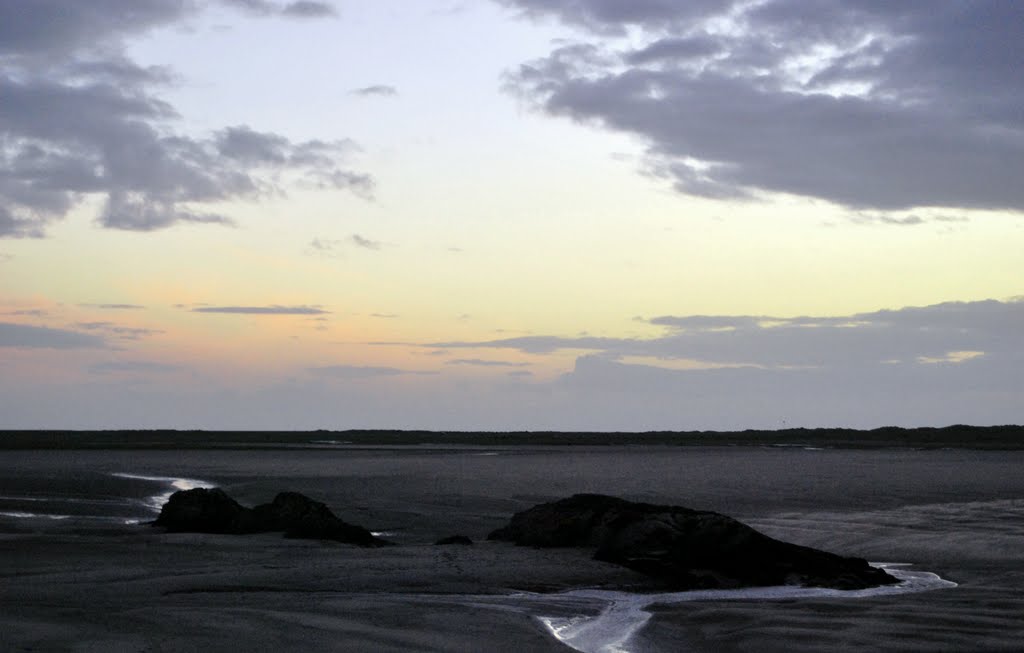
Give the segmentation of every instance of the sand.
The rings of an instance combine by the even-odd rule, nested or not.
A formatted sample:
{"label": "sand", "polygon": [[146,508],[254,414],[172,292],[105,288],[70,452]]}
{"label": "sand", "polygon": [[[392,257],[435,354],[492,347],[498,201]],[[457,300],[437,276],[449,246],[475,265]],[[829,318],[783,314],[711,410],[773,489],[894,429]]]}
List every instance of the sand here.
{"label": "sand", "polygon": [[163,534],[145,526],[85,534],[5,535],[0,540],[0,555],[5,567],[0,594],[0,650],[165,651],[210,650],[357,650],[402,651],[561,650],[529,614],[506,607],[473,607],[473,602],[508,595],[513,587],[536,589],[633,581],[632,572],[592,561],[575,551],[538,552],[497,543],[458,546],[408,545],[372,550],[332,543],[285,539],[275,534],[242,537],[198,534]]}
{"label": "sand", "polygon": [[[730,513],[776,537],[869,559],[909,563],[959,583],[957,588],[892,597],[705,600],[648,607],[653,617],[624,647],[630,651],[1016,651],[1024,637],[1024,481],[1020,474],[1024,453],[949,452],[606,449],[594,450],[547,448],[482,451],[363,450],[315,451],[8,452],[0,462],[0,479],[44,478],[43,485],[81,487],[118,473],[212,481],[249,505],[269,500],[277,490],[297,490],[328,503],[342,518],[385,532],[399,545],[376,550],[272,535],[238,536],[164,533],[148,526],[110,522],[0,520],[0,650],[71,651],[567,651],[538,617],[558,619],[598,614],[607,603],[549,592],[572,587],[620,587],[643,581],[633,572],[595,561],[578,551],[539,551],[483,541],[484,535],[523,507],[583,490]],[[457,532],[472,536],[474,546],[433,546],[431,541]]]}

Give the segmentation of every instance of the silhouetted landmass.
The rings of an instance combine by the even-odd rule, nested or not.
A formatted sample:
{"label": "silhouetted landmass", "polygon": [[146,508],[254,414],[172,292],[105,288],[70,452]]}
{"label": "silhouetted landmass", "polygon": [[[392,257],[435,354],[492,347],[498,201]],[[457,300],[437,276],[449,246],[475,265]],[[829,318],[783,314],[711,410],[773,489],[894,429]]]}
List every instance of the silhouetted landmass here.
{"label": "silhouetted landmass", "polygon": [[898,583],[896,578],[858,558],[846,557],[773,539],[734,519],[718,513],[673,506],[638,503],[600,494],[578,494],[565,499],[538,505],[514,515],[508,525],[492,532],[487,538],[540,548],[563,547],[595,548],[594,559],[625,566],[649,576],[673,590],[718,589],[761,586],[798,585],[850,590]]}
{"label": "silhouetted landmass", "polygon": [[[594,548],[593,559],[626,567],[649,577],[659,588],[677,590],[734,588],[788,584],[849,590],[896,583],[898,579],[858,558],[846,557],[777,540],[723,514],[680,507],[639,503],[600,494],[578,494],[566,499],[542,504],[514,514],[507,525],[490,533],[487,539],[540,548]],[[342,521],[323,503],[296,492],[279,492],[272,502],[247,509],[218,487],[176,491],[164,504],[153,525],[167,531],[240,535],[282,531],[286,537],[327,540],[368,547],[391,544],[361,527]],[[435,545],[473,545],[469,536],[456,535],[437,540]]]}
{"label": "silhouetted landmass", "polygon": [[654,445],[663,446],[794,446],[844,448],[957,448],[1007,450],[1024,450],[1024,426],[1014,425],[992,426],[953,425],[939,428],[928,427],[912,428],[886,427],[869,430],[834,428],[726,431],[576,432],[495,432],[395,430],[289,431],[118,430],[102,431],[42,430],[0,430],[0,450],[27,449],[226,449],[361,446],[598,446]]}

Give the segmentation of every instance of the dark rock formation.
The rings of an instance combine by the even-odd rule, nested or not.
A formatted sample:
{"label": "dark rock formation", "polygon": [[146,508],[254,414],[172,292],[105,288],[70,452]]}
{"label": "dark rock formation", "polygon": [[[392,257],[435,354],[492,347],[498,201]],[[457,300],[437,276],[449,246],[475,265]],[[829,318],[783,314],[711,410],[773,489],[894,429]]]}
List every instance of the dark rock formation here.
{"label": "dark rock formation", "polygon": [[252,512],[261,530],[283,530],[286,537],[310,539],[326,539],[368,546],[384,543],[364,528],[345,522],[334,515],[324,503],[315,501],[299,493],[293,492],[282,492],[275,497],[272,503],[256,506]]}
{"label": "dark rock formation", "polygon": [[154,525],[164,527],[173,532],[240,533],[249,511],[238,503],[219,488],[197,489],[175,492],[164,505]]}
{"label": "dark rock formation", "polygon": [[433,544],[438,545],[472,545],[473,543],[472,539],[463,535],[453,535],[438,540]]}
{"label": "dark rock formation", "polygon": [[283,531],[286,537],[313,539],[324,539],[364,546],[377,546],[387,544],[385,540],[375,537],[365,528],[345,522],[334,515],[326,505],[295,492],[283,492],[278,494],[271,503],[259,505],[251,509],[242,506],[218,488],[200,489],[175,492],[164,505],[159,516],[153,525],[165,527],[168,531],[239,534]]}
{"label": "dark rock formation", "polygon": [[841,589],[858,589],[899,582],[884,571],[870,566],[865,560],[845,557],[776,540],[724,515],[680,507],[636,503],[605,495],[579,494],[563,500],[539,505],[514,515],[508,525],[491,533],[487,539],[508,541],[535,547],[591,547],[595,549],[595,558],[629,567],[652,577],[672,589],[703,589],[794,584]]}

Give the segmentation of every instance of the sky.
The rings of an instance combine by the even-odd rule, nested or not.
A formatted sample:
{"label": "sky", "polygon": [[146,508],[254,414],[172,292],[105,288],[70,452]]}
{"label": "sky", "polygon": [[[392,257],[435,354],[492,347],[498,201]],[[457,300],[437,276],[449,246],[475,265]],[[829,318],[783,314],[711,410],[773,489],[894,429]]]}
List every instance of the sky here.
{"label": "sky", "polygon": [[0,428],[667,430],[1024,424],[1024,4],[1015,1],[747,0],[0,0]]}

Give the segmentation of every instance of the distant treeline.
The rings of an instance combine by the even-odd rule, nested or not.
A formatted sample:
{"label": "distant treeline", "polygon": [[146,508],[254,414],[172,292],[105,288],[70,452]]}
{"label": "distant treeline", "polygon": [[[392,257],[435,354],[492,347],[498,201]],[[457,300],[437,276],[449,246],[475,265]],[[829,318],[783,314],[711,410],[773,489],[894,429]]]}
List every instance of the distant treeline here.
{"label": "distant treeline", "polygon": [[916,428],[886,427],[869,430],[837,428],[725,431],[577,432],[497,432],[385,430],[305,431],[110,430],[102,431],[0,430],[0,450],[29,449],[277,449],[346,446],[579,446],[795,446],[841,448],[959,448],[1005,450],[1024,449],[1024,425],[991,426],[953,425],[939,428],[926,427]]}

